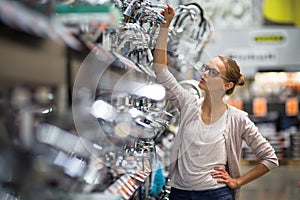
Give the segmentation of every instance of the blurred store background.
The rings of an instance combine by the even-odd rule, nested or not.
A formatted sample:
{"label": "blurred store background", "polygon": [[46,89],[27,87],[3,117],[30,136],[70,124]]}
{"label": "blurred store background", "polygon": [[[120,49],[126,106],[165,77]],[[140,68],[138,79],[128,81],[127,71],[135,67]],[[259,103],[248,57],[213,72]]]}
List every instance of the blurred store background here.
{"label": "blurred store background", "polygon": [[[0,199],[131,199],[167,199],[170,191],[168,184],[168,172],[169,152],[176,134],[178,113],[164,98],[164,89],[156,83],[151,67],[158,24],[165,21],[160,11],[165,8],[164,3],[171,3],[176,9],[176,16],[169,35],[169,67],[184,87],[194,94],[202,96],[197,86],[197,66],[218,54],[222,54],[237,60],[248,82],[227,99],[228,103],[246,111],[275,149],[281,165],[278,169],[259,180],[249,184],[242,189],[242,200],[256,199],[295,200],[300,198],[300,117],[299,110],[300,86],[300,1],[296,0],[169,0],[165,1],[147,0],[0,0],[0,188]],[[244,144],[241,164],[246,171],[256,160],[250,149]]]}

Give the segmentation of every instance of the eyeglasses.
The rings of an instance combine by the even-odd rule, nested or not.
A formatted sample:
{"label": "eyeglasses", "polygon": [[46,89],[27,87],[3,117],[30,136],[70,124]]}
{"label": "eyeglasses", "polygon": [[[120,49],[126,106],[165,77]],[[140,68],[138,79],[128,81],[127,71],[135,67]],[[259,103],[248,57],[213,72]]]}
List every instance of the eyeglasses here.
{"label": "eyeglasses", "polygon": [[220,77],[228,81],[229,81],[226,77],[221,74],[220,72],[213,68],[210,68],[207,64],[203,64],[201,67],[200,71],[203,72],[209,71],[208,72],[209,76],[214,77]]}

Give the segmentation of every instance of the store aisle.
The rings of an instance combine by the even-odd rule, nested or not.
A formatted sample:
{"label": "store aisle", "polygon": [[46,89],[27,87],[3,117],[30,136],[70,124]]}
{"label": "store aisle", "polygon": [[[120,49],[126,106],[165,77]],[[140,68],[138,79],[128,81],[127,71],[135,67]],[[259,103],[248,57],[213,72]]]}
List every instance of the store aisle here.
{"label": "store aisle", "polygon": [[[241,197],[240,200],[300,200],[300,187],[298,187],[298,181],[300,181],[300,165],[290,165],[288,166],[281,166],[267,174],[263,177],[242,187]],[[244,172],[250,169],[252,166],[243,166],[242,171]]]}

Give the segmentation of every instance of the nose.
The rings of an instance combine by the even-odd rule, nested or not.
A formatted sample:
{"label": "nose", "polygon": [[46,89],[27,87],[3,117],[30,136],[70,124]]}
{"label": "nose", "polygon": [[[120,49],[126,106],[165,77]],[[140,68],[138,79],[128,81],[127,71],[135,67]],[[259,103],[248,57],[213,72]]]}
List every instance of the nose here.
{"label": "nose", "polygon": [[205,70],[207,71],[202,72],[202,76],[208,77],[209,73],[209,70]]}

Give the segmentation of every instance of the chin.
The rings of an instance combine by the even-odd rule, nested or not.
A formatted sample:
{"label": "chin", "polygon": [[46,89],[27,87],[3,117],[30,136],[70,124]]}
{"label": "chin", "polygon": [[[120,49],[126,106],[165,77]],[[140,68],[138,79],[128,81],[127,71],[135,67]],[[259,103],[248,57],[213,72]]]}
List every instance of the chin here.
{"label": "chin", "polygon": [[205,87],[203,83],[199,82],[198,87],[203,90],[205,90]]}
{"label": "chin", "polygon": [[202,88],[202,86],[200,85],[202,85],[200,81],[198,84],[198,86],[201,90]]}

